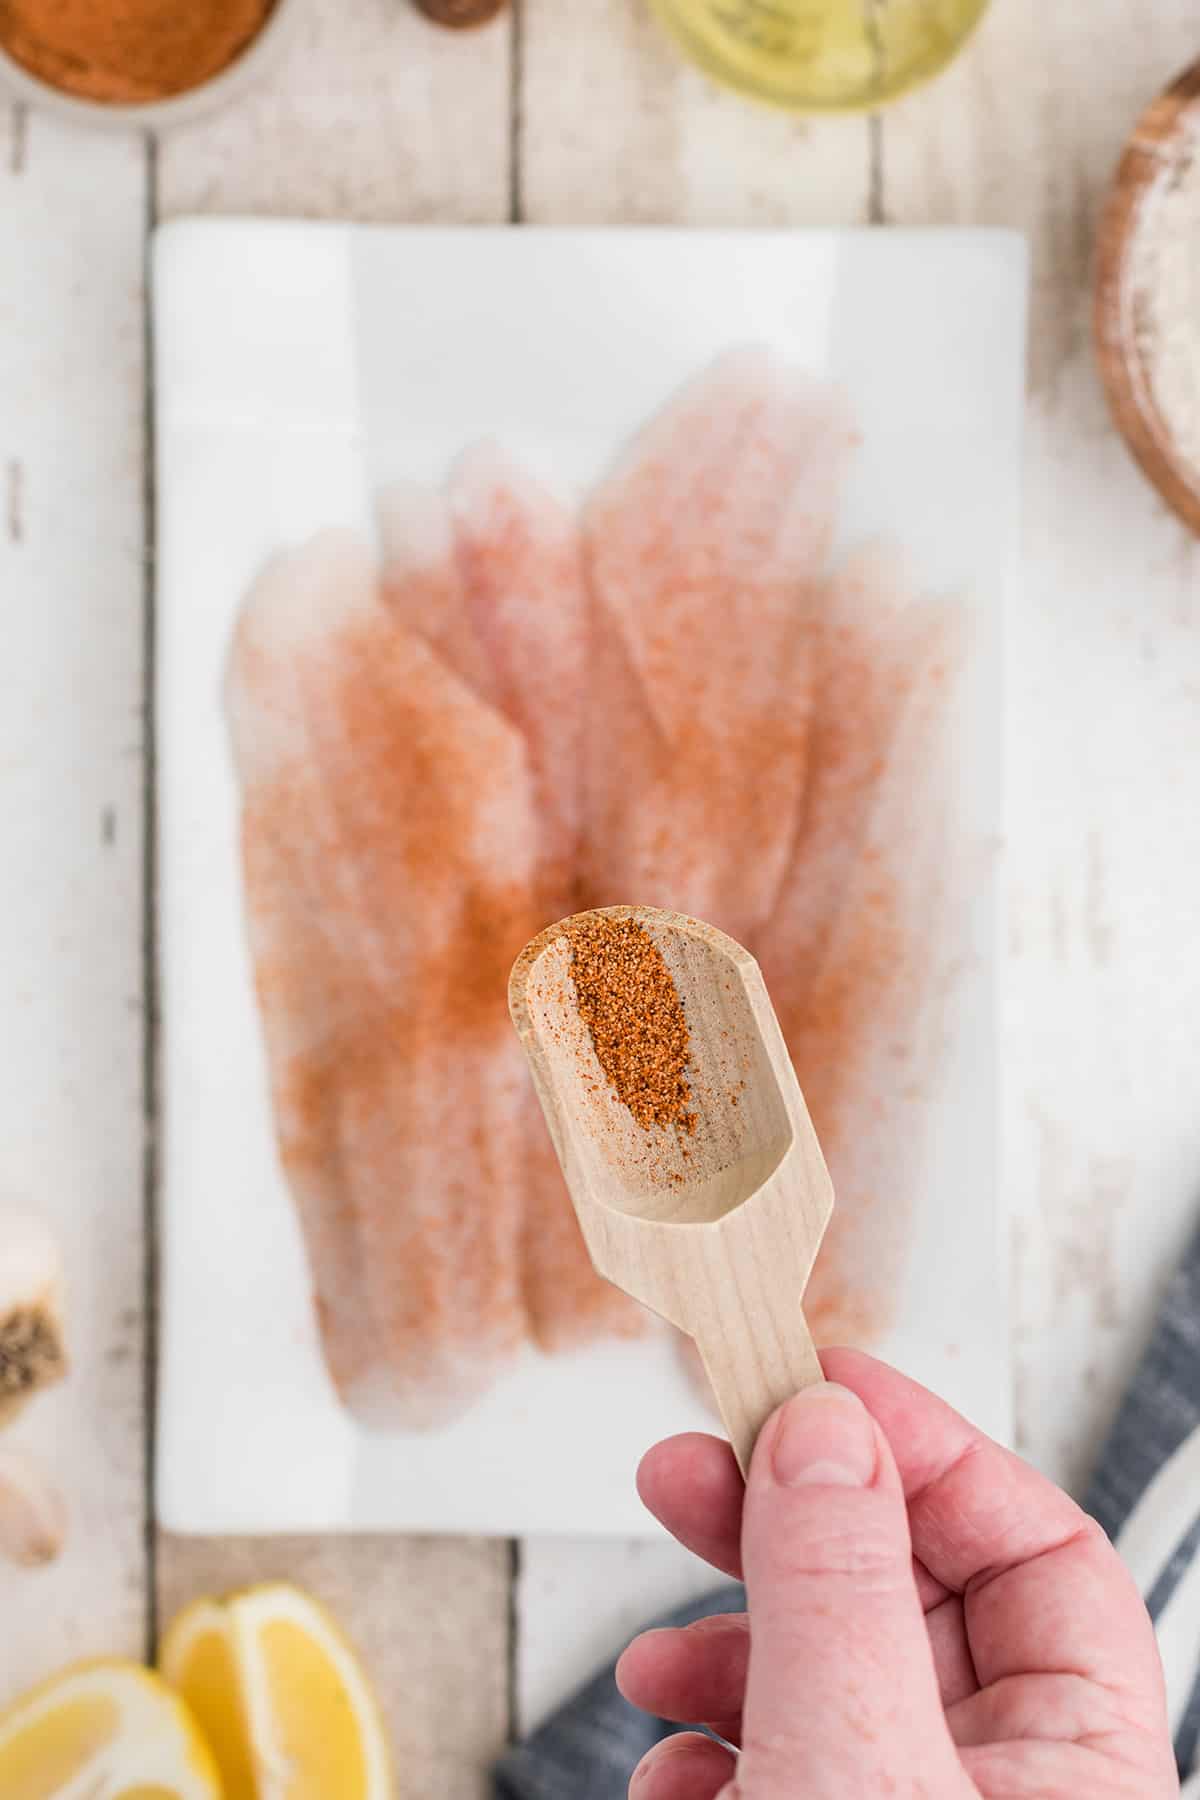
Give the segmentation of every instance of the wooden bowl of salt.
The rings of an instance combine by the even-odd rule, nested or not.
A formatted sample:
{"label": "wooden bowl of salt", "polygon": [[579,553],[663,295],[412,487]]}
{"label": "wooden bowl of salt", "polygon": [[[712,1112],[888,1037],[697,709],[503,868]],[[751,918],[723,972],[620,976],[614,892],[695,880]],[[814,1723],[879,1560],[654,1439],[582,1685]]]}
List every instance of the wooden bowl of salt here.
{"label": "wooden bowl of salt", "polygon": [[1192,530],[1200,535],[1200,61],[1187,69],[1142,115],[1124,149],[1099,226],[1093,325],[1099,366],[1112,414],[1132,453],[1160,494]]}

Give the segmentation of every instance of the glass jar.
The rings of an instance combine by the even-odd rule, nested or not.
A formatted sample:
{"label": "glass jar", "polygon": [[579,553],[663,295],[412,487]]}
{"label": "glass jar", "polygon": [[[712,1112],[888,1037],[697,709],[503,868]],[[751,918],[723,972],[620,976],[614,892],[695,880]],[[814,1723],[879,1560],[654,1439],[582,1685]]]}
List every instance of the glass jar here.
{"label": "glass jar", "polygon": [[939,72],[955,55],[987,8],[988,0],[650,0],[656,13],[687,56],[717,81],[755,99],[796,112],[840,112],[876,108]]}

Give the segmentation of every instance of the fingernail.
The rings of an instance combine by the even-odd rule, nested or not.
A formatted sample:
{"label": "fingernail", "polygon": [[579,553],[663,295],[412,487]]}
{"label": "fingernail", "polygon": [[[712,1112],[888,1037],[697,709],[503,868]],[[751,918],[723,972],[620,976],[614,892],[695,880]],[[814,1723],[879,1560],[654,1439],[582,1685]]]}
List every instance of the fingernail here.
{"label": "fingernail", "polygon": [[877,1469],[877,1448],[874,1424],[858,1397],[849,1390],[827,1382],[807,1390],[785,1404],[777,1418],[770,1460],[775,1479],[782,1486],[822,1485],[860,1487],[870,1484]]}

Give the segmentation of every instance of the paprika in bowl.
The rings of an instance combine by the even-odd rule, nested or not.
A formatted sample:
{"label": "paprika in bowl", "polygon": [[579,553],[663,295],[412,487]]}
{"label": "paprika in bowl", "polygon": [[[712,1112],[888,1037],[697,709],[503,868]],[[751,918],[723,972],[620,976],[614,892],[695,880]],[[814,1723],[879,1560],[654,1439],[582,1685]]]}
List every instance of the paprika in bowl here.
{"label": "paprika in bowl", "polygon": [[298,11],[293,0],[143,0],[0,0],[0,80],[14,97],[97,124],[155,126],[184,123],[237,94],[281,47]]}

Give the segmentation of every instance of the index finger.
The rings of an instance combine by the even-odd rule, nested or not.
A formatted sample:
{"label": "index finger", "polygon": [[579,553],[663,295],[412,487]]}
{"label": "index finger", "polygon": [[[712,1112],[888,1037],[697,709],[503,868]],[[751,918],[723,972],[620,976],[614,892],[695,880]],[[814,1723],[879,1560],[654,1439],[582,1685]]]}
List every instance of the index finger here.
{"label": "index finger", "polygon": [[893,1448],[907,1500],[914,1551],[931,1575],[948,1589],[962,1595],[971,1651],[981,1686],[1024,1672],[1074,1673],[1158,1701],[1160,1685],[1152,1628],[1138,1589],[1098,1525],[1046,1477],[990,1439],[923,1387],[861,1352],[835,1349],[822,1355],[827,1377],[855,1391],[882,1427]]}

